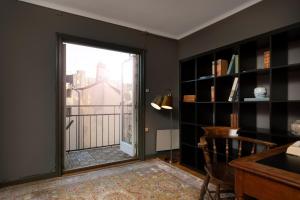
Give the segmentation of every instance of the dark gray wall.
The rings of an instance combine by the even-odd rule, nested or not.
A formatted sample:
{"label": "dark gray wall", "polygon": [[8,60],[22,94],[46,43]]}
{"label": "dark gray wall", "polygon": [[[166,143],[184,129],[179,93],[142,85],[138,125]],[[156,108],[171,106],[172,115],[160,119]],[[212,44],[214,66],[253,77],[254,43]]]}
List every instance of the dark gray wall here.
{"label": "dark gray wall", "polygon": [[53,172],[55,168],[55,100],[56,37],[55,32],[60,32],[87,38],[134,47],[146,49],[146,59],[145,80],[146,88],[150,88],[151,92],[146,94],[146,126],[151,130],[146,135],[146,154],[155,154],[155,134],[157,129],[170,128],[168,114],[155,112],[150,108],[149,103],[156,93],[162,93],[167,88],[171,88],[177,99],[178,93],[177,86],[178,80],[177,41],[160,37],[115,25],[36,6],[13,0],[1,0],[0,7],[0,88],[1,95],[0,100],[0,175],[0,182],[12,181],[29,176]]}
{"label": "dark gray wall", "polygon": [[257,4],[208,27],[182,39],[179,42],[179,59],[184,58],[229,44],[254,36],[282,27],[298,22],[300,22],[300,11],[299,13],[300,4],[300,0],[265,0]]}

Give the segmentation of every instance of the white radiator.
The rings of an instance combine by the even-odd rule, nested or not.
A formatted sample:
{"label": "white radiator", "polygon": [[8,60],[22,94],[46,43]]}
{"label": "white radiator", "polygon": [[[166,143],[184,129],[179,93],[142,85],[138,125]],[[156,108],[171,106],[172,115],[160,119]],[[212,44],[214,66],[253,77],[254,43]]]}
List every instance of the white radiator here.
{"label": "white radiator", "polygon": [[[170,144],[171,144],[170,129],[165,129],[167,130],[157,130],[156,141],[156,151],[162,151],[169,150],[171,149]],[[172,149],[179,149],[179,129],[173,129],[172,134]]]}

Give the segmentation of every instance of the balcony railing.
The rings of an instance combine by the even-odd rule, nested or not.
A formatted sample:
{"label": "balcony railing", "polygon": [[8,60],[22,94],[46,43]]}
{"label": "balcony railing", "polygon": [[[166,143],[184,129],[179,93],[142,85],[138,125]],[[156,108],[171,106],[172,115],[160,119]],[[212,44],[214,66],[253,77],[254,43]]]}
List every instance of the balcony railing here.
{"label": "balcony railing", "polygon": [[70,151],[87,149],[108,146],[119,145],[122,135],[122,133],[126,126],[131,126],[132,120],[132,105],[81,105],[79,106],[73,105],[71,106],[66,106],[67,110],[66,115],[66,125],[65,146],[66,152]]}

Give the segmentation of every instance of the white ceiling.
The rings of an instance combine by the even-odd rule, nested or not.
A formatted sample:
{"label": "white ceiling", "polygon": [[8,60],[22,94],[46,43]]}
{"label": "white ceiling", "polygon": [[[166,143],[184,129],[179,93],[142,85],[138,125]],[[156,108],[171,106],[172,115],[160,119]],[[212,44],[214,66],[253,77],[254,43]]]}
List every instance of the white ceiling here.
{"label": "white ceiling", "polygon": [[74,14],[128,27],[162,36],[163,36],[175,39],[180,39],[225,18],[246,8],[263,0],[19,0],[26,2]]}

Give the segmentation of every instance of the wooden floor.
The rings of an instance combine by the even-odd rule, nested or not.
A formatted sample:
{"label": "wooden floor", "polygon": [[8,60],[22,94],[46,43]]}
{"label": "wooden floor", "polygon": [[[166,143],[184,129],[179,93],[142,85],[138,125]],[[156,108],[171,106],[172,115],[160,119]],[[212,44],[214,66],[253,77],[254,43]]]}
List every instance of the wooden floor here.
{"label": "wooden floor", "polygon": [[[172,165],[177,167],[193,175],[202,179],[206,178],[205,177],[205,174],[199,173],[199,172],[186,167],[180,164],[180,151],[178,150],[174,150],[173,153],[173,161]],[[170,155],[170,151],[164,151],[162,152],[158,152],[156,155],[156,157],[166,162],[169,162]]]}
{"label": "wooden floor", "polygon": [[[175,161],[172,165],[189,173],[199,178],[203,179],[205,178],[205,174],[199,172],[188,168],[180,164],[180,151],[178,150],[174,150],[173,153],[173,161]],[[89,169],[85,169],[76,171],[72,171],[70,174],[74,175],[74,174],[87,172],[88,171],[93,171],[101,169],[113,167],[117,166],[121,166],[126,165],[130,163],[139,162],[139,160],[137,159],[135,160],[128,160],[128,162],[124,161],[126,162],[116,163],[111,165],[105,166],[97,166],[93,168]],[[169,151],[162,151],[164,152],[159,152],[153,156],[147,157],[146,161],[154,158],[158,158],[163,161],[167,163],[169,163],[170,153]]]}

